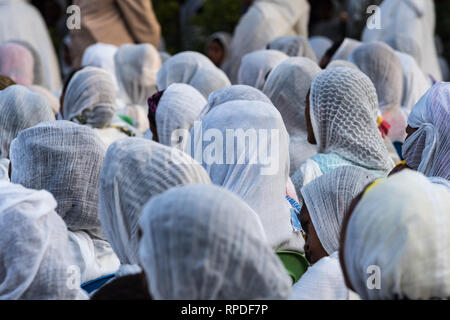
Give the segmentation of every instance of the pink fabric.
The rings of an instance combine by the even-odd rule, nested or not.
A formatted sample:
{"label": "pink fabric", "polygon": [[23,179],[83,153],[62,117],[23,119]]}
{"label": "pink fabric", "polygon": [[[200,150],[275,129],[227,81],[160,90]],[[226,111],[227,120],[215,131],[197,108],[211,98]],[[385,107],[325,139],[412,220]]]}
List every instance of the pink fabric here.
{"label": "pink fabric", "polygon": [[23,85],[32,85],[34,81],[34,59],[31,52],[26,48],[20,45],[12,43],[8,43],[6,44],[0,45],[0,74],[8,76],[12,79],[18,84]]}

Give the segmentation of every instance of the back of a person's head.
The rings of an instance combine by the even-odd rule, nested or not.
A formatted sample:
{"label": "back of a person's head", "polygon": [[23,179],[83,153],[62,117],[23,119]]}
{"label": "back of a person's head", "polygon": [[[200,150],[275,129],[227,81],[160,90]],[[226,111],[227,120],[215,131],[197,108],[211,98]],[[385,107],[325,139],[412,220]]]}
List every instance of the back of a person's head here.
{"label": "back of a person's head", "polygon": [[137,273],[139,274],[126,275],[112,280],[103,286],[99,289],[91,296],[90,300],[152,300],[144,273]]}
{"label": "back of a person's head", "polygon": [[11,182],[20,183],[26,187],[39,190],[44,189],[52,193],[58,203],[57,212],[65,221],[70,230],[97,230],[100,226],[97,210],[98,202],[98,191],[100,171],[105,157],[106,149],[98,134],[92,129],[67,121],[45,122],[21,132],[11,145]]}
{"label": "back of a person's head", "polygon": [[25,87],[20,85],[12,85],[0,91],[0,157],[9,158],[10,149],[10,144],[22,130],[29,128],[41,122],[55,120],[55,116],[47,100],[39,94],[31,91]]}

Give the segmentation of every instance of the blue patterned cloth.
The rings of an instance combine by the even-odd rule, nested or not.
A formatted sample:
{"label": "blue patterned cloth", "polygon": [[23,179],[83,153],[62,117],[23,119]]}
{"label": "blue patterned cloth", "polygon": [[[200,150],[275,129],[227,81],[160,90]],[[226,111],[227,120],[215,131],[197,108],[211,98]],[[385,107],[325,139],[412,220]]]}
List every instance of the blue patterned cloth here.
{"label": "blue patterned cloth", "polygon": [[324,174],[342,166],[355,166],[355,164],[354,163],[350,161],[345,159],[338,155],[333,153],[330,153],[326,154],[317,154],[310,159],[317,163],[322,173]]}
{"label": "blue patterned cloth", "polygon": [[286,194],[286,198],[289,202],[291,206],[290,210],[291,212],[291,223],[294,229],[298,231],[301,231],[302,229],[300,222],[300,217],[301,207],[299,203],[295,200],[287,195]]}

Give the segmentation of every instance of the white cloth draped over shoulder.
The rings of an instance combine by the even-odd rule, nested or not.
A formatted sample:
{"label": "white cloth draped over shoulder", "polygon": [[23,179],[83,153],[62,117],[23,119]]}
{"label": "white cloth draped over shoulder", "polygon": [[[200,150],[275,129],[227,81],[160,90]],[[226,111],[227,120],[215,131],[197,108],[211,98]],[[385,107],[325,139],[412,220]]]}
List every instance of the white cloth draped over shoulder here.
{"label": "white cloth draped over shoulder", "polygon": [[289,136],[280,114],[272,104],[259,101],[250,101],[238,100],[224,103],[215,107],[203,117],[201,124],[192,128],[191,133],[190,153],[192,157],[202,164],[210,176],[213,183],[223,187],[237,194],[248,203],[253,210],[259,215],[265,230],[270,246],[274,249],[290,249],[296,251],[303,252],[304,241],[301,235],[292,227],[289,203],[285,198],[290,165],[289,156]]}
{"label": "white cloth draped over shoulder", "polygon": [[203,168],[188,155],[174,148],[167,147],[153,141],[141,138],[124,138],[111,145],[106,154],[105,161],[100,175],[99,198],[99,215],[103,230],[122,264],[138,264],[138,221],[143,205],[152,197],[172,187],[183,184],[196,183],[211,184],[210,178]]}
{"label": "white cloth draped over shoulder", "polygon": [[303,0],[255,0],[244,16],[242,16],[234,31],[233,38],[230,47],[230,54],[227,60],[224,64],[223,68],[233,84],[237,83],[239,69],[242,57],[246,54],[254,51],[264,49],[267,43],[281,36],[292,35],[301,35],[308,38],[308,28],[310,9],[309,1]]}
{"label": "white cloth draped over shoulder", "polygon": [[267,243],[261,223],[252,209],[236,195],[220,187],[209,185],[189,185],[173,188],[153,198],[144,206],[139,223],[142,233],[139,251],[140,261],[145,272],[150,292],[156,300],[232,300],[287,299],[291,292],[291,280],[279,259]]}
{"label": "white cloth draped over shoulder", "polygon": [[[68,233],[64,222],[55,211],[57,204],[52,195],[44,190],[39,191],[28,189],[20,185],[0,180],[0,244],[2,248],[0,252],[0,299],[5,300],[76,300],[89,298],[80,287],[81,283],[77,279],[79,275],[71,273],[77,269],[72,269],[76,262],[69,248],[69,242]],[[72,275],[73,281],[69,280]]]}
{"label": "white cloth draped over shoulder", "polygon": [[159,91],[166,90],[172,83],[181,83],[188,84],[196,89],[207,99],[212,92],[231,85],[230,81],[224,72],[213,64],[211,60],[201,53],[191,51],[187,51],[176,54],[167,60],[157,74],[157,87]]}
{"label": "white cloth draped over shoulder", "polygon": [[296,58],[290,58],[281,63],[271,72],[263,89],[263,91],[271,100],[274,105],[280,112],[290,137],[290,145],[289,149],[290,157],[290,176],[298,170],[301,163],[317,153],[316,146],[310,144],[307,140],[307,132],[305,115],[306,101],[306,97],[312,82],[315,77],[321,70],[316,63],[306,58],[298,57]]}
{"label": "white cloth draped over shoulder", "polygon": [[333,68],[320,72],[313,81],[311,86],[310,101],[310,116],[313,130],[317,145],[318,154],[304,162],[291,178],[299,195],[301,188],[315,178],[340,166],[349,165],[358,166],[369,170],[381,177],[386,176],[394,166],[377,125],[378,105],[376,90],[370,79],[360,71],[349,68]]}
{"label": "white cloth draped over shoulder", "polygon": [[405,160],[408,166],[430,177],[440,177],[450,181],[450,142],[449,138],[450,134],[450,83],[441,82],[436,84],[430,89],[426,93],[413,108],[408,119],[408,125],[412,128],[418,129],[405,140],[402,150]]}
{"label": "white cloth draped over shoulder", "polygon": [[113,273],[119,268],[119,262],[106,239],[101,229],[101,225],[98,215],[98,191],[100,176],[100,172],[106,152],[106,148],[100,138],[93,129],[67,121],[60,121],[44,122],[21,132],[11,145],[11,152],[10,156],[12,167],[11,181],[32,189],[49,191],[55,198],[58,204],[56,211],[62,217],[68,228],[72,248],[77,260],[77,264],[81,270],[81,278],[83,283],[97,278],[104,275]]}
{"label": "white cloth draped over shoulder", "polygon": [[373,25],[373,19],[381,18],[382,28],[365,29],[362,37],[364,42],[379,41],[383,41],[387,43],[397,50],[412,55],[420,66],[424,72],[434,77],[438,81],[442,81],[442,75],[439,64],[436,46],[434,40],[436,18],[434,1],[424,0],[384,0],[379,7],[378,12],[370,17],[368,23]]}
{"label": "white cloth draped over shoulder", "polygon": [[[443,185],[433,183],[420,173],[409,170],[404,170],[391,176],[385,181],[380,182],[364,195],[353,211],[344,234],[342,253],[344,269],[353,288],[363,299],[424,299],[447,299],[450,295],[450,235],[448,231],[450,227],[450,189]],[[367,284],[369,267],[378,266],[378,289],[371,289]]]}
{"label": "white cloth draped over shoulder", "polygon": [[337,251],[329,256],[324,257],[313,265],[309,267],[307,271],[293,287],[292,290],[292,294],[289,300],[360,300],[360,297],[355,293],[348,289],[345,283],[338,257],[338,253]]}
{"label": "white cloth draped over shoulder", "polygon": [[45,23],[40,13],[35,7],[23,0],[0,0],[0,15],[2,18],[0,22],[0,43],[11,40],[25,41],[37,52],[42,64],[43,83],[36,83],[42,85],[54,93],[61,89],[62,84],[57,56],[50,37]]}
{"label": "white cloth draped over shoulder", "polygon": [[258,50],[245,55],[242,59],[238,75],[238,84],[251,86],[261,90],[263,89],[265,82],[271,71],[280,63],[289,58],[286,54],[280,51],[276,50]]}

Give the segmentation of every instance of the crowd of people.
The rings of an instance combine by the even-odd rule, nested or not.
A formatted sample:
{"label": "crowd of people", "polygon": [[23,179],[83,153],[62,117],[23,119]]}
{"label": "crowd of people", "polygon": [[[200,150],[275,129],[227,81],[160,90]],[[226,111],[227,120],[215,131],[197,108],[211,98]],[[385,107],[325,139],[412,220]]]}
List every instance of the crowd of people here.
{"label": "crowd of people", "polygon": [[[434,40],[436,18],[433,0],[378,0],[379,10],[365,25],[351,13],[370,1],[349,1],[349,21],[355,20],[352,38],[334,40],[322,35],[309,36],[310,6],[307,0],[251,0],[232,35],[220,31],[210,36],[204,52],[185,51],[172,55],[164,51],[160,27],[149,0],[102,1],[100,11],[94,1],[74,0],[81,10],[81,29],[71,30],[64,40],[65,53],[58,59],[40,13],[27,0],[0,0],[0,283],[0,299],[88,299],[247,300],[258,299],[327,300],[390,299],[448,299],[450,295],[450,91],[448,68]],[[319,25],[315,30],[332,30],[336,24]],[[368,28],[376,24],[380,17],[381,28]]]}

